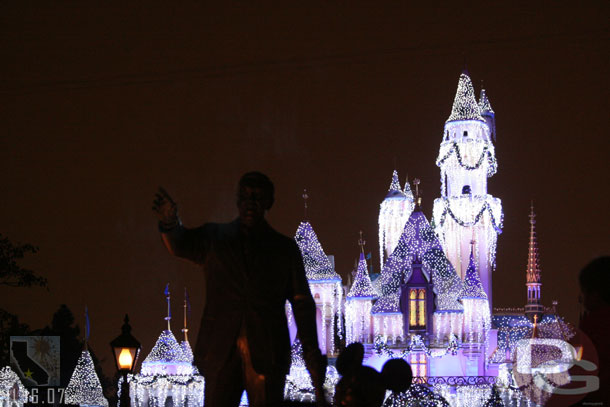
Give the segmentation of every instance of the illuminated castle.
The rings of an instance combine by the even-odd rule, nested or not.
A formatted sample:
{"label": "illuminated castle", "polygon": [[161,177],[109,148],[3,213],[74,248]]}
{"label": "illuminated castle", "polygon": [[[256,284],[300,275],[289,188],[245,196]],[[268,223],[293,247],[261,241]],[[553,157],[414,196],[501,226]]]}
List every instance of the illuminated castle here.
{"label": "illuminated castle", "polygon": [[[450,378],[476,378],[484,388],[445,390],[443,397],[458,404],[456,399],[477,393],[481,401],[500,396],[510,405],[521,396],[512,390],[510,374],[517,341],[538,332],[546,338],[566,340],[570,337],[566,324],[550,309],[543,307],[540,301],[541,280],[535,236],[533,207],[530,216],[530,241],[526,273],[527,302],[524,308],[497,311],[492,315],[492,273],[495,267],[497,236],[501,233],[503,216],[501,200],[487,193],[487,179],[495,174],[497,167],[493,142],[496,138],[495,114],[483,88],[477,102],[470,76],[465,70],[460,76],[450,116],[445,123],[436,163],[441,173],[441,197],[434,200],[432,221],[422,213],[418,179],[401,189],[397,171],[393,172],[388,194],[379,206],[379,248],[381,268],[379,277],[372,282],[360,235],[361,250],[351,286],[346,287],[343,299],[337,289],[337,275],[309,222],[301,223],[295,237],[303,255],[307,276],[318,307],[318,328],[321,332],[321,349],[333,357],[336,345],[328,336],[341,339],[341,313],[345,318],[345,344],[360,342],[366,346],[365,363],[379,369],[389,357],[403,357],[409,362],[417,379],[429,385],[443,383]],[[493,383],[506,385],[498,394],[490,389]],[[294,338],[294,321],[289,317]]]}
{"label": "illuminated castle", "polygon": [[[441,171],[441,198],[435,200],[432,225],[422,212],[418,180],[414,180],[415,196],[407,182],[403,192],[395,170],[388,194],[380,206],[379,221],[379,237],[382,266],[380,276],[363,299],[347,296],[346,321],[347,342],[360,341],[373,347],[404,352],[418,376],[485,376],[487,368],[485,361],[490,346],[491,312],[491,274],[495,260],[496,238],[501,229],[502,210],[500,200],[487,194],[487,178],[496,172],[496,163],[492,139],[495,135],[493,110],[483,90],[478,103],[469,76],[465,71],[460,77],[451,113],[445,124],[437,163]],[[366,281],[360,264],[355,284]],[[374,356],[369,360],[372,365],[377,363]],[[461,344],[458,350],[454,348],[457,342]]]}
{"label": "illuminated castle", "polygon": [[171,318],[169,284],[165,290],[168,306],[167,329],[162,332],[151,351],[142,363],[140,374],[129,375],[128,380],[130,388],[131,407],[198,407],[203,406],[204,388],[204,379],[199,373],[197,368],[193,363],[193,354],[188,339],[188,334],[186,312],[187,308],[186,289],[184,304],[184,340],[179,343],[171,331],[170,322]]}

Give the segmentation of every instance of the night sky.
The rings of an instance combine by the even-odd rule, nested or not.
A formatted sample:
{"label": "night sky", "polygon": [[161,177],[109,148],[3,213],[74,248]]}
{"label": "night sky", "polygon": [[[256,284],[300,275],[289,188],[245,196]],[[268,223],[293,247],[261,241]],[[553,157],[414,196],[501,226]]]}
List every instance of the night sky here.
{"label": "night sky", "polygon": [[[271,225],[291,237],[303,217],[302,190],[309,192],[309,218],[327,254],[335,254],[337,271],[346,278],[358,254],[358,231],[363,230],[378,272],[377,215],[395,166],[402,178],[421,178],[424,212],[430,220],[433,200],[440,196],[440,173],[436,163],[444,123],[451,110],[460,72],[466,63],[478,95],[482,79],[496,114],[498,172],[489,181],[489,192],[502,200],[505,216],[493,280],[495,307],[524,306],[530,200],[534,201],[541,258],[543,303],[559,300],[559,312],[575,324],[578,320],[577,272],[590,260],[610,251],[608,98],[610,2],[481,2],[480,7],[465,8],[461,2],[416,8],[403,2],[379,2],[365,6],[317,1],[254,5],[245,2],[117,3],[4,1],[0,5],[0,167],[1,174],[0,232],[14,241],[36,244],[41,251],[21,263],[49,279],[49,290],[0,288],[0,305],[36,329],[48,324],[59,304],[66,303],[82,328],[85,304],[90,308],[92,346],[106,361],[104,369],[113,374],[108,342],[120,333],[123,315],[128,312],[145,357],[164,326],[165,302],[162,291],[168,281],[173,293],[173,315],[181,315],[182,289],[188,287],[192,303],[191,334],[195,339],[204,303],[201,269],[170,256],[162,245],[151,208],[154,191],[162,184],[178,203],[183,223],[193,227],[207,221],[230,221],[236,216],[235,185],[242,172],[256,169],[267,173],[276,185],[276,202],[269,215]],[[181,321],[173,320],[173,331],[180,338]]]}

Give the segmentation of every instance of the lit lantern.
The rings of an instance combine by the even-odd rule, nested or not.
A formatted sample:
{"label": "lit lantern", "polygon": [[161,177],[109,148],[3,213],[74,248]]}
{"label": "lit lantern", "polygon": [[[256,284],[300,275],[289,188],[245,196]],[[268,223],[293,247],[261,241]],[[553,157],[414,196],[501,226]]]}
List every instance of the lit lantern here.
{"label": "lit lantern", "polygon": [[117,370],[122,373],[132,373],[137,361],[141,347],[140,343],[131,334],[131,327],[129,324],[129,320],[128,315],[125,315],[124,323],[122,327],[122,331],[121,335],[114,339],[110,344],[114,353]]}
{"label": "lit lantern", "polygon": [[131,328],[128,316],[126,313],[122,329],[122,333],[110,343],[115,359],[117,369],[122,375],[122,380],[120,380],[120,389],[119,406],[129,406],[130,402],[129,389],[127,375],[132,373],[137,361],[140,352],[141,346],[138,340],[131,335]]}

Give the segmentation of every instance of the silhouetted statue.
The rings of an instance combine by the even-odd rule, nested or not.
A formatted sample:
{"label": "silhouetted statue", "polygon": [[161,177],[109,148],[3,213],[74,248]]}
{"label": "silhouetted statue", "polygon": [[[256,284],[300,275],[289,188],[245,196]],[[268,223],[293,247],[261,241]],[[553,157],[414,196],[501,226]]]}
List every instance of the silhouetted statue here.
{"label": "silhouetted statue", "polygon": [[593,260],[579,272],[580,295],[579,299],[582,307],[582,313],[580,321],[580,329],[589,337],[596,349],[599,360],[599,390],[588,395],[581,403],[600,404],[610,401],[610,352],[608,347],[610,332],[610,327],[608,323],[610,319],[610,256],[603,256]]}
{"label": "silhouetted statue", "polygon": [[327,362],[318,347],[315,316],[316,308],[307,281],[300,251],[294,240],[274,231],[264,218],[274,201],[274,186],[267,176],[258,172],[251,172],[242,176],[238,186],[237,205],[240,217],[228,224],[207,223],[200,227],[191,229],[183,226],[177,212],[177,206],[167,192],[161,188],[154,199],[153,210],[159,218],[159,227],[164,243],[171,254],[187,259],[202,266],[206,277],[206,296],[207,302],[194,352],[195,361],[205,378],[205,406],[238,406],[242,392],[246,389],[251,406],[282,406],[285,379],[290,363],[290,342],[284,304],[288,299],[292,305],[306,364],[311,375],[319,405],[325,405],[323,387]]}

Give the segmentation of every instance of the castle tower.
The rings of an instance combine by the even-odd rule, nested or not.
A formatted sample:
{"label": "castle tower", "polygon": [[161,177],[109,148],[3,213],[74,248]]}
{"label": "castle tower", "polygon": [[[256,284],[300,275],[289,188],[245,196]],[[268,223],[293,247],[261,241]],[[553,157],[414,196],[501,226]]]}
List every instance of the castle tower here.
{"label": "castle tower", "polygon": [[536,237],[535,226],[535,216],[533,205],[532,203],[530,214],[530,230],[528,254],[528,261],[526,271],[527,303],[525,306],[525,313],[529,320],[533,320],[536,315],[538,320],[540,320],[545,309],[541,303],[541,272],[539,262],[539,256]]}
{"label": "castle tower", "polygon": [[470,251],[470,241],[475,239],[474,258],[480,276],[482,285],[491,306],[492,302],[492,271],[495,267],[495,259],[497,236],[501,231],[503,214],[500,200],[487,193],[487,178],[495,174],[497,166],[493,144],[491,138],[492,131],[489,123],[493,124],[493,113],[485,92],[481,103],[485,109],[484,114],[475,98],[473,86],[467,70],[460,75],[458,86],[451,113],[445,124],[443,136],[436,164],[441,168],[441,197],[434,201],[433,218],[435,230],[441,241],[446,255],[460,276],[464,280],[469,263]]}
{"label": "castle tower", "polygon": [[398,173],[395,169],[393,172],[391,183],[386,196],[380,205],[379,218],[378,217],[379,233],[380,263],[380,271],[383,267],[385,262],[394,250],[403,231],[404,226],[413,210],[414,206],[413,196],[407,180],[404,192],[401,188],[398,177]]}
{"label": "castle tower", "polygon": [[372,343],[373,338],[372,321],[372,317],[371,313],[373,300],[377,298],[378,294],[373,287],[368,273],[368,269],[364,254],[364,246],[365,242],[362,238],[362,231],[359,243],[361,250],[356,276],[352,285],[346,297],[345,313],[346,321],[346,345],[355,342],[360,342],[364,344]]}
{"label": "castle tower", "polygon": [[[314,230],[309,222],[305,221],[300,223],[295,235],[295,240],[301,252],[306,273],[312,295],[316,304],[317,310],[316,318],[319,344],[321,352],[331,357],[337,353],[338,347],[335,341],[335,334],[341,339],[343,335],[342,328],[343,323],[341,319],[342,315],[343,292],[341,278],[334,268],[334,264],[325,253]],[[294,319],[289,316],[289,323]]]}

